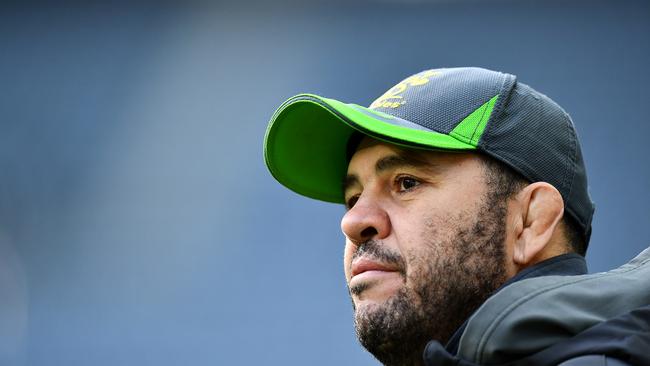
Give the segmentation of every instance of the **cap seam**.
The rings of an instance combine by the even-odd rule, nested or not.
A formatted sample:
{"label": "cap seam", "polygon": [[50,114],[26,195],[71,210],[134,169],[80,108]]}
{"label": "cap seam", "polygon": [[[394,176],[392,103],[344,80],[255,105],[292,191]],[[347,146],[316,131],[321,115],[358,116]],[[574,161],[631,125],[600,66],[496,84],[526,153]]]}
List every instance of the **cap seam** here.
{"label": "cap seam", "polygon": [[[484,103],[483,106],[483,110],[478,124],[477,124],[472,132],[471,137],[469,138],[470,144],[474,139],[475,134],[476,136],[476,131],[477,131],[480,125],[480,121],[483,121],[484,117],[485,119],[485,114],[488,108],[489,103],[489,99],[488,98],[488,102]],[[478,144],[478,140],[476,144],[477,146]]]}
{"label": "cap seam", "polygon": [[[564,121],[565,127],[568,127],[567,132],[569,136],[569,140],[571,144],[571,150],[566,154],[565,161],[565,168],[562,183],[567,193],[567,200],[569,200],[572,189],[572,184],[573,174],[576,169],[572,169],[574,162],[573,156],[575,151],[575,145],[573,135],[570,130],[572,129],[568,125],[568,121]],[[567,202],[568,206],[569,202]]]}
{"label": "cap seam", "polygon": [[[480,146],[485,151],[491,148],[489,140],[491,135],[490,130],[492,130],[493,124],[501,114],[505,108],[506,101],[510,98],[516,79],[514,75],[503,73],[504,77],[501,84],[499,92],[498,91],[499,96],[496,101],[491,114],[486,124],[486,129],[477,143],[477,147]],[[510,86],[509,90],[507,90],[509,84]]]}

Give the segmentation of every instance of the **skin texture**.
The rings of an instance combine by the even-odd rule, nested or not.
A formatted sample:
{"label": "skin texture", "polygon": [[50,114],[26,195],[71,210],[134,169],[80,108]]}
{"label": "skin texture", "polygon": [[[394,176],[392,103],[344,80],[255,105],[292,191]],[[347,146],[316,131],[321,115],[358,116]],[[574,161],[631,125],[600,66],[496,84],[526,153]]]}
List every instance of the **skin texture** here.
{"label": "skin texture", "polygon": [[561,196],[557,210],[557,190],[542,182],[529,185],[510,201],[491,194],[481,157],[471,153],[448,153],[408,150],[364,138],[350,161],[344,187],[347,209],[340,225],[346,237],[344,270],[355,313],[355,327],[360,343],[385,365],[417,365],[422,363],[422,351],[428,341],[437,340],[444,343],[471,313],[500,285],[519,270],[561,252],[559,246],[548,244],[559,238],[556,227],[563,211]]}

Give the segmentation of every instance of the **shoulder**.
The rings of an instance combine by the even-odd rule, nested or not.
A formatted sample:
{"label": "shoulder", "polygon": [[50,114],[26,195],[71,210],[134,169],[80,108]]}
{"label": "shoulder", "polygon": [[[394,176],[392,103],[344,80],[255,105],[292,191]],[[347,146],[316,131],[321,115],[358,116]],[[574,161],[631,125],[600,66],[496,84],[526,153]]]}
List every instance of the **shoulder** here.
{"label": "shoulder", "polygon": [[557,366],[633,366],[632,364],[613,358],[603,355],[588,355],[586,356],[581,356],[567,360]]}
{"label": "shoulder", "polygon": [[[480,364],[502,364],[515,361],[516,365],[555,365],[570,366],[595,365],[650,365],[650,310],[650,284],[647,280],[650,276],[650,250],[649,248],[627,264],[609,272],[576,276],[545,276],[523,280],[506,287],[485,302],[469,321],[460,339],[458,355],[462,358]],[[525,359],[528,363],[516,363]]]}

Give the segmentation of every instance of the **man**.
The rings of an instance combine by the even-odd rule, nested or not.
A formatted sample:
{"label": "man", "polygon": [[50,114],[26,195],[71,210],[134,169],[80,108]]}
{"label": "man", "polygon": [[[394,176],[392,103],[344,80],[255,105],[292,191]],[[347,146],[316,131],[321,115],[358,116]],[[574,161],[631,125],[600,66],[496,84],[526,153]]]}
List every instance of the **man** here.
{"label": "man", "polygon": [[[265,155],[268,168],[279,182],[304,196],[347,205],[341,226],[346,238],[344,269],[355,312],[355,328],[361,344],[385,365],[492,364],[557,364],[572,365],[629,364],[650,362],[642,346],[649,338],[637,335],[639,329],[647,333],[645,320],[650,311],[650,290],[630,291],[629,284],[643,283],[644,273],[650,274],[645,255],[632,264],[634,276],[621,286],[618,272],[596,279],[588,276],[584,256],[590,237],[594,206],[587,191],[587,177],[579,144],[571,119],[555,102],[507,74],[476,68],[426,70],[403,80],[366,108],[308,94],[291,97],[274,114],[265,137]],[[582,294],[595,286],[611,290],[602,298],[626,299],[626,303],[604,307],[586,305],[588,293],[558,310],[540,303],[563,304],[569,294]],[[626,341],[619,345],[602,339],[602,334],[613,334]],[[621,332],[621,324],[632,325]]]}

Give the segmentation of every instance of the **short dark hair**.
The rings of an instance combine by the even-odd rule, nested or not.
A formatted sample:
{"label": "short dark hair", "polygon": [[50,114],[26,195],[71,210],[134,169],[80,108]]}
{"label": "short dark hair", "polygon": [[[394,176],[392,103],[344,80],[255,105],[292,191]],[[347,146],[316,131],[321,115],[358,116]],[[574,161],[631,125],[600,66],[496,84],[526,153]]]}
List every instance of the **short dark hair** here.
{"label": "short dark hair", "polygon": [[[486,155],[481,155],[485,170],[486,182],[489,188],[489,194],[500,199],[507,200],[531,182],[522,176],[522,175],[503,163],[493,158]],[[565,237],[568,243],[567,247],[572,251],[585,257],[587,246],[586,238],[576,220],[565,212],[562,219],[563,225],[565,229]]]}

